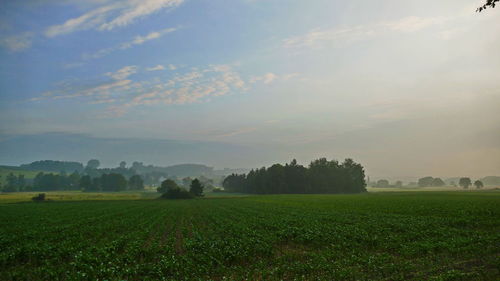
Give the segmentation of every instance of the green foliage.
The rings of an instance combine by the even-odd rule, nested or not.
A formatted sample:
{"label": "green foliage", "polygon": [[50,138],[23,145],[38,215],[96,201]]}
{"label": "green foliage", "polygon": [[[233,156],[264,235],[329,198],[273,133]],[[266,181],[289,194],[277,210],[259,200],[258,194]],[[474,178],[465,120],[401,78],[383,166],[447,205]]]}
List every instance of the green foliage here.
{"label": "green foliage", "polygon": [[161,185],[157,190],[158,192],[162,193],[162,194],[161,198],[166,199],[191,199],[195,197],[195,195],[189,192],[185,189],[178,186],[176,182],[170,179],[166,179],[168,180],[163,181]]}
{"label": "green foliage", "polygon": [[198,197],[203,196],[203,191],[204,187],[200,182],[198,179],[193,179],[191,183],[189,192],[195,196]]}
{"label": "green foliage", "polygon": [[160,187],[157,188],[157,192],[162,193],[162,194],[167,192],[170,190],[174,190],[179,189],[179,187],[176,182],[170,179],[167,179],[162,182]]}
{"label": "green foliage", "polygon": [[234,174],[227,177],[223,182],[224,189],[229,192],[238,192],[254,194],[309,194],[314,193],[318,194],[325,193],[357,193],[366,192],[366,186],[364,170],[362,166],[351,159],[346,159],[342,164],[334,160],[328,161],[325,157],[311,162],[309,169],[297,164],[296,159],[284,166],[280,164],[275,164],[268,168],[264,168],[252,170],[246,175],[238,175]]}
{"label": "green foliage", "polygon": [[196,196],[193,193],[189,192],[183,188],[179,187],[176,189],[172,189],[167,191],[166,193],[162,194],[161,198],[166,199],[192,199]]}
{"label": "green foliage", "polygon": [[129,179],[128,184],[129,190],[144,190],[144,183],[142,177],[139,175],[134,175]]}
{"label": "green foliage", "polygon": [[45,193],[41,193],[36,196],[32,197],[32,201],[37,202],[45,201],[46,199],[46,195]]}
{"label": "green foliage", "polygon": [[100,186],[102,191],[123,191],[127,189],[127,181],[124,176],[120,174],[113,173],[111,174],[103,174],[100,178]]}
{"label": "green foliage", "polygon": [[465,189],[468,189],[471,185],[472,183],[470,178],[466,177],[461,177],[459,181],[459,185]]}
{"label": "green foliage", "polygon": [[80,190],[80,177],[79,173],[75,171],[75,172],[68,176],[67,174],[63,173],[59,174],[47,173],[39,172],[33,181],[33,187],[30,189],[33,191],[45,191],[68,190]]}
{"label": "green foliage", "polygon": [[390,187],[389,181],[384,179],[380,179],[382,180],[378,180],[375,187],[381,188],[385,188]]}
{"label": "green foliage", "polygon": [[428,187],[432,186],[433,180],[434,180],[433,177],[427,176],[429,177],[424,177],[419,179],[418,182],[418,186],[421,187]]}
{"label": "green foliage", "polygon": [[478,189],[485,187],[483,186],[485,185],[481,182],[483,181],[477,180],[474,182],[474,186]]}
{"label": "green foliage", "polygon": [[201,200],[152,200],[60,202],[56,204],[0,204],[0,280],[497,280],[499,275],[498,263],[500,192],[477,192],[433,193],[389,193],[345,195],[277,195]]}

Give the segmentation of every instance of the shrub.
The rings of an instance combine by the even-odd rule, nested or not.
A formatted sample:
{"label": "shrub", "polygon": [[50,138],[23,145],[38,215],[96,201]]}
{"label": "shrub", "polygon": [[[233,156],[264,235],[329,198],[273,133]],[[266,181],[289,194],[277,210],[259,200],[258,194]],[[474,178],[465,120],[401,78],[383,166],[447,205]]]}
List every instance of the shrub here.
{"label": "shrub", "polygon": [[36,195],[38,196],[32,197],[32,201],[37,202],[45,201],[46,199],[46,194],[44,193],[39,193],[41,194]]}
{"label": "shrub", "polygon": [[162,194],[161,198],[166,199],[192,199],[195,197],[194,195],[183,188],[178,188],[176,189],[171,189],[166,192],[167,193]]}

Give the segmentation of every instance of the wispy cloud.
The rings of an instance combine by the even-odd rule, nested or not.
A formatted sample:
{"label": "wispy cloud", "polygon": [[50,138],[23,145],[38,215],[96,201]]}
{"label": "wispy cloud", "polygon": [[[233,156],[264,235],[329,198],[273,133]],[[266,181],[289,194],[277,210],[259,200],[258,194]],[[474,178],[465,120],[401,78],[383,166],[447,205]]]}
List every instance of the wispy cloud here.
{"label": "wispy cloud", "polygon": [[101,6],[83,14],[75,18],[71,18],[62,24],[51,26],[45,30],[45,36],[52,37],[72,33],[79,30],[95,29],[101,31],[108,31],[120,27],[126,26],[134,22],[139,19],[164,9],[172,9],[181,5],[185,0],[119,0],[121,1],[105,2]]}
{"label": "wispy cloud", "polygon": [[130,88],[131,80],[117,80],[119,81],[114,81],[102,83],[96,86],[81,87],[84,89],[75,89],[72,87],[64,87],[61,89],[43,93],[42,95],[38,97],[32,98],[28,101],[54,100],[75,98],[82,97],[91,97],[94,99],[90,102],[95,104],[97,100],[99,104],[106,100],[110,101],[109,100],[114,91],[121,91],[126,90]]}
{"label": "wispy cloud", "polygon": [[277,75],[273,73],[267,73],[261,76],[255,76],[250,79],[250,83],[255,83],[261,81],[265,84],[269,84],[278,79],[278,75]]}
{"label": "wispy cloud", "polygon": [[120,116],[126,113],[130,109],[137,106],[146,105],[153,105],[186,104],[198,102],[212,98],[225,95],[233,91],[244,91],[245,83],[238,73],[232,69],[229,65],[213,65],[202,69],[192,69],[186,73],[178,74],[166,81],[154,81],[151,83],[139,83],[132,85],[140,93],[135,95],[129,100],[122,103],[111,106],[107,109],[106,115],[111,116]]}
{"label": "wispy cloud", "polygon": [[[120,116],[126,113],[131,109],[138,106],[185,104],[207,101],[234,92],[246,91],[246,83],[239,73],[229,65],[211,65],[200,68],[181,68],[185,71],[170,74],[167,79],[161,79],[157,77],[147,80],[133,81],[128,78],[132,75],[139,72],[140,68],[134,65],[129,65],[121,68],[114,72],[108,72],[103,75],[114,80],[94,86],[78,86],[78,80],[70,83],[61,83],[56,90],[44,93],[40,96],[30,99],[30,101],[53,100],[61,99],[80,98],[88,99],[90,104],[110,104],[103,116]],[[164,65],[158,65],[150,68],[145,68],[146,71],[165,69]]]}
{"label": "wispy cloud", "polygon": [[160,38],[161,37],[166,34],[176,31],[179,28],[168,28],[161,30],[152,32],[144,36],[137,36],[131,41],[123,43],[120,46],[121,49],[126,49],[131,47],[135,45],[140,45],[148,41]]}
{"label": "wispy cloud", "polygon": [[223,138],[230,137],[247,133],[253,132],[257,130],[259,128],[254,127],[251,127],[247,128],[239,129],[222,133],[214,136],[216,138]]}
{"label": "wispy cloud", "polygon": [[329,29],[315,29],[305,34],[289,38],[283,40],[283,46],[286,48],[292,48],[296,49],[301,48],[322,48],[329,44],[350,42],[372,38],[381,34],[391,32],[400,32],[405,33],[416,32],[429,27],[445,23],[448,19],[440,17],[435,17],[425,18],[412,16],[410,17],[406,17],[398,20],[386,22],[381,22],[373,24],[343,27],[337,27]]}
{"label": "wispy cloud", "polygon": [[33,36],[34,34],[31,32],[26,32],[16,35],[8,36],[4,38],[0,39],[0,45],[5,48],[13,52],[16,52],[21,51],[30,47],[31,47]]}
{"label": "wispy cloud", "polygon": [[109,72],[105,74],[105,75],[110,77],[116,80],[121,80],[125,79],[129,76],[136,73],[137,71],[137,66],[135,66],[131,65],[133,66],[126,66],[120,69],[115,72]]}
{"label": "wispy cloud", "polygon": [[101,49],[93,53],[89,54],[83,54],[82,56],[84,60],[96,59],[107,55],[115,51],[120,50],[128,49],[132,47],[137,45],[141,45],[148,41],[158,39],[167,34],[175,31],[180,29],[176,27],[174,28],[167,28],[157,31],[150,32],[146,35],[138,35],[133,39],[122,43],[116,46]]}
{"label": "wispy cloud", "polygon": [[165,67],[162,65],[156,65],[158,66],[155,66],[151,67],[145,69],[148,71],[158,71],[165,70]]}

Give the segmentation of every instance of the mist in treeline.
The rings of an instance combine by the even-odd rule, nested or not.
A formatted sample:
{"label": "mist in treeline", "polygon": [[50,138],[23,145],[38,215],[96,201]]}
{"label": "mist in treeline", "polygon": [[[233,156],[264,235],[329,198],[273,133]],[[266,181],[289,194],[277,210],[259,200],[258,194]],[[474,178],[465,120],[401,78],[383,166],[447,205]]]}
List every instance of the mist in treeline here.
{"label": "mist in treeline", "polygon": [[297,164],[296,160],[291,161],[288,165],[276,164],[268,168],[263,168],[252,170],[247,174],[233,174],[227,177],[223,182],[224,190],[228,192],[237,192],[255,194],[319,194],[342,193],[357,193],[366,192],[366,186],[365,175],[363,166],[355,162],[351,159],[347,159],[340,163],[335,160],[328,161],[326,158],[321,158],[311,162],[308,167]]}

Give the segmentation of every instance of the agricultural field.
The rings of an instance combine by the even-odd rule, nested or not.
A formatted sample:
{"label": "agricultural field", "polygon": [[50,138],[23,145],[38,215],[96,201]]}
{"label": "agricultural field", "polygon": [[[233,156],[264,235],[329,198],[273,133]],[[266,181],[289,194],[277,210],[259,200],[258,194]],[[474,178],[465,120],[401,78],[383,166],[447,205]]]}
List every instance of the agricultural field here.
{"label": "agricultural field", "polygon": [[121,200],[55,201],[40,203],[0,203],[0,280],[246,280],[499,280],[500,272],[500,192],[443,192],[371,193],[356,195],[281,195],[208,198],[192,200]]}

